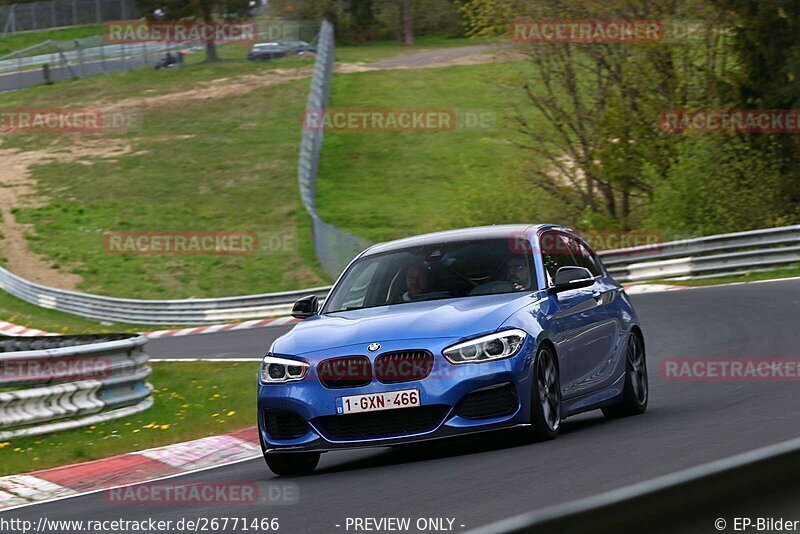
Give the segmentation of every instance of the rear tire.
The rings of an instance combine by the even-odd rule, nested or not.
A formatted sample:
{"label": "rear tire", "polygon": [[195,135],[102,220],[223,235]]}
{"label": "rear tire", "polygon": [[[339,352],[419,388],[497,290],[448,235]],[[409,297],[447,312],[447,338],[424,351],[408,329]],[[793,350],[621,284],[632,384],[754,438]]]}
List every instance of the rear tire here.
{"label": "rear tire", "polygon": [[531,426],[528,430],[528,437],[533,441],[546,441],[558,437],[561,420],[561,397],[559,373],[554,352],[547,346],[542,346],[536,356],[533,372],[533,381],[531,389]]}
{"label": "rear tire", "polygon": [[296,476],[311,474],[317,466],[320,459],[320,453],[265,453],[264,456],[269,469],[276,475],[281,476]]}
{"label": "rear tire", "polygon": [[611,419],[643,414],[646,410],[649,398],[649,387],[647,373],[646,358],[644,346],[641,335],[635,331],[629,336],[626,354],[626,366],[624,390],[620,404],[602,409],[604,415]]}

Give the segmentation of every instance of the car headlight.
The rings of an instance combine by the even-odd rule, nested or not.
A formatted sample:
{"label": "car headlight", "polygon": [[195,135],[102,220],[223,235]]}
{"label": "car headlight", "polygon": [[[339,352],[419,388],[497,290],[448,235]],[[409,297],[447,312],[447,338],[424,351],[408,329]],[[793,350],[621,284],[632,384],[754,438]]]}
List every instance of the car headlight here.
{"label": "car headlight", "polygon": [[276,384],[304,380],[310,366],[304,362],[267,355],[264,358],[260,366],[259,373],[260,382],[267,384]]}
{"label": "car headlight", "polygon": [[456,344],[443,350],[443,354],[452,364],[473,363],[479,363],[507,358],[516,354],[521,348],[528,334],[521,329],[512,329],[498,332]]}

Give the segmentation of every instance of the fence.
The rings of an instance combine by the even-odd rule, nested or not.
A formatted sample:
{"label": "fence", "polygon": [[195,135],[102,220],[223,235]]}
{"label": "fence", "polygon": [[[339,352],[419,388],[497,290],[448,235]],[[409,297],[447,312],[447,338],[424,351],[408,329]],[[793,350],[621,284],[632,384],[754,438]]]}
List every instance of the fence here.
{"label": "fence", "polygon": [[[316,180],[318,172],[320,153],[324,135],[323,128],[303,128],[298,168],[298,177],[301,199],[312,220],[312,231],[313,243],[316,256],[323,269],[333,278],[337,277],[352,258],[359,252],[368,246],[369,242],[342,231],[334,226],[323,221],[316,211]],[[335,57],[335,48],[333,26],[329,21],[323,21],[320,31],[316,59],[306,109],[306,114],[312,114],[327,107]]]}
{"label": "fence", "polygon": [[0,92],[26,88],[35,85],[47,83],[43,70],[46,64],[49,71],[49,82],[57,82],[66,80],[135,69],[153,65],[161,59],[167,51],[175,51],[191,46],[186,43],[143,42],[139,43],[105,44],[101,36],[71,41],[58,41],[50,40],[0,57]]}
{"label": "fence", "polygon": [[16,437],[37,435],[91,425],[141,412],[153,406],[152,386],[146,381],[152,371],[147,364],[148,356],[142,349],[148,339],[143,336],[118,334],[114,335],[58,336],[34,338],[0,338],[0,430],[0,441]]}
{"label": "fence", "polygon": [[0,6],[0,26],[3,36],[13,32],[89,24],[99,24],[107,21],[126,20],[140,17],[133,0],[53,0],[48,2],[35,2]]}
{"label": "fence", "polygon": [[[205,43],[198,41],[176,43],[151,41],[111,44],[106,43],[101,35],[89,38],[66,41],[50,40],[0,56],[0,92],[21,89],[46,82],[43,69],[47,64],[49,79],[52,83],[72,79],[130,70],[153,65],[163,58],[167,51],[176,52],[180,50],[205,51]],[[257,19],[258,39],[265,41],[298,40],[315,41],[319,29],[319,21],[310,20],[262,19]],[[241,59],[246,58],[242,51]]]}

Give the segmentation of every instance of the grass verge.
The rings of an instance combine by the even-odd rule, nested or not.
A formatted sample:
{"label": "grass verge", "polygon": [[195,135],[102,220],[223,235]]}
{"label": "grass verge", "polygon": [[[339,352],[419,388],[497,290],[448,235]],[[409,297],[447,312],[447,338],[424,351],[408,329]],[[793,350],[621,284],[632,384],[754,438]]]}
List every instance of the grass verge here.
{"label": "grass verge", "polygon": [[150,381],[154,387],[154,407],[140,414],[90,427],[42,436],[14,439],[0,444],[0,475],[14,474],[92,460],[224,433],[256,425],[256,406],[255,397],[258,362],[161,362],[152,364],[153,372]]}
{"label": "grass verge", "polygon": [[786,268],[721,277],[708,278],[691,280],[656,280],[646,283],[676,285],[691,287],[698,287],[719,285],[777,279],[797,277],[800,277],[800,263]]}
{"label": "grass verge", "polygon": [[12,296],[4,291],[0,290],[0,319],[9,322],[54,333],[67,335],[74,334],[124,332],[133,333],[150,330],[165,329],[168,327],[146,327],[142,325],[129,325],[116,323],[108,325],[66,313],[36,306]]}

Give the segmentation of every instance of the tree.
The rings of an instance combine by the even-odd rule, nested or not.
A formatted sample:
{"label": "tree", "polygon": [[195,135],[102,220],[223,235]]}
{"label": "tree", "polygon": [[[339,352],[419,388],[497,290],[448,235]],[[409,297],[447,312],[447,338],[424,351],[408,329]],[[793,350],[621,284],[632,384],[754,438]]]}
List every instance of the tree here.
{"label": "tree", "polygon": [[410,46],[414,45],[414,25],[413,4],[413,0],[400,0],[402,24],[402,41],[404,45]]}
{"label": "tree", "polygon": [[[720,8],[729,10],[737,16],[733,29],[733,45],[739,61],[738,75],[729,88],[739,107],[770,109],[796,109],[800,104],[800,3],[796,0],[714,0]],[[787,176],[785,191],[786,204],[794,204],[800,212],[800,172],[796,164],[800,149],[800,142],[795,135],[784,135],[774,139],[769,136],[751,140],[766,154],[780,161],[782,174]]]}
{"label": "tree", "polygon": [[[520,135],[512,137],[517,146],[533,155],[529,178],[532,184],[548,192],[564,210],[566,217],[586,227],[594,224],[619,227],[635,226],[635,217],[644,211],[652,200],[655,184],[669,178],[674,153],[682,136],[666,134],[660,128],[661,113],[666,110],[692,106],[700,102],[705,108],[721,104],[717,80],[726,78],[731,67],[719,34],[710,31],[697,43],[660,41],[655,43],[555,42],[520,45],[519,50],[526,55],[530,67],[509,81],[510,88],[520,90],[529,106],[519,106],[512,114],[512,127]],[[628,1],[544,0],[524,5],[514,0],[474,0],[463,7],[472,34],[508,32],[512,20],[666,20],[717,16],[703,1],[645,3]],[[641,170],[646,167],[650,171],[645,178]]]}
{"label": "tree", "polygon": [[[172,21],[185,20],[199,21],[206,24],[213,24],[216,19],[241,20],[248,16],[249,8],[249,0],[136,0],[137,7],[150,18],[155,9],[160,8],[165,12],[165,19]],[[206,62],[213,62],[218,60],[216,44],[212,31],[206,42]]]}

